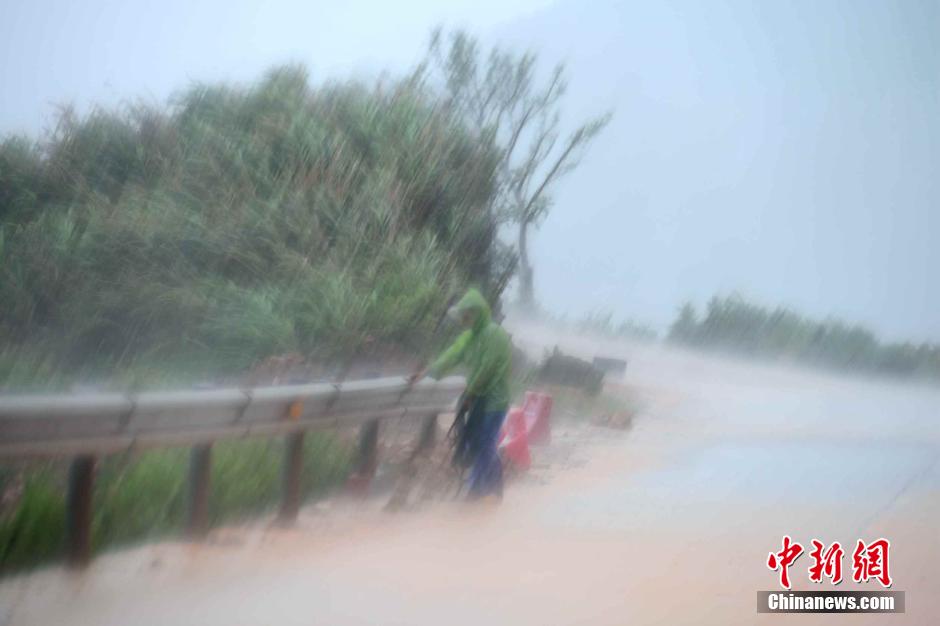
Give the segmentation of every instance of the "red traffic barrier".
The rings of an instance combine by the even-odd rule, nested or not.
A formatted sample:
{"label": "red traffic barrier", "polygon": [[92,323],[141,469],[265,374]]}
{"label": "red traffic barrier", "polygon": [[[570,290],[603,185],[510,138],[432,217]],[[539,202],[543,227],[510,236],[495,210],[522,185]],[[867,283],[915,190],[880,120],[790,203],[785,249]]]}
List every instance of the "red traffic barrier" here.
{"label": "red traffic barrier", "polygon": [[525,416],[526,426],[529,442],[533,444],[548,444],[551,439],[550,417],[552,408],[553,400],[551,395],[544,393],[527,391],[523,411]]}
{"label": "red traffic barrier", "polygon": [[517,467],[524,470],[531,466],[531,456],[528,444],[542,444],[549,443],[551,438],[550,417],[552,405],[552,397],[548,394],[527,391],[523,407],[514,407],[509,411],[500,436],[500,448],[507,459]]}
{"label": "red traffic barrier", "polygon": [[529,449],[525,417],[522,409],[513,407],[509,412],[503,428],[500,447],[505,458],[519,469],[526,470],[531,466],[531,457]]}

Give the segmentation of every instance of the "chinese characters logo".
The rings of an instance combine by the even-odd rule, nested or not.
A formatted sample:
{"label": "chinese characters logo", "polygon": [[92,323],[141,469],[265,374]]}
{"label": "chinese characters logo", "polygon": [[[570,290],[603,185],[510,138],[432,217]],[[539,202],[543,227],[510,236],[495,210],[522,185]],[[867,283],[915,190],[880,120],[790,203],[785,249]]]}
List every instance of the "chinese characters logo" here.
{"label": "chinese characters logo", "polygon": [[[859,538],[852,556],[852,580],[858,583],[865,583],[872,579],[876,580],[887,589],[892,583],[889,571],[889,560],[890,540],[880,538],[867,544]],[[809,581],[820,584],[827,577],[834,586],[843,581],[842,563],[845,552],[841,544],[837,541],[828,546],[815,538],[811,541],[813,549],[808,553],[813,562],[808,569]],[[779,573],[779,584],[786,589],[791,589],[789,569],[804,552],[804,547],[786,534],[782,541],[782,549],[778,552],[770,552],[767,561],[768,568]]]}

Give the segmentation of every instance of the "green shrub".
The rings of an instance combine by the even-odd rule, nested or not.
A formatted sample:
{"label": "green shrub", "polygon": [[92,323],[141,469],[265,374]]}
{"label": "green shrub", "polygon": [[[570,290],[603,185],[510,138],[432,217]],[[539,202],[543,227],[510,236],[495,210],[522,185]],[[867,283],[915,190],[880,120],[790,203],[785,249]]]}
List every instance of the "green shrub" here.
{"label": "green shrub", "polygon": [[24,483],[22,495],[16,508],[0,522],[0,573],[45,561],[59,556],[64,546],[65,530],[65,500],[62,486],[54,481],[50,470],[43,468],[30,473]]}
{"label": "green shrub", "polygon": [[[187,512],[189,449],[162,449],[139,454],[135,453],[106,457],[97,468],[94,502],[93,539],[96,551],[181,532]],[[19,471],[25,476],[22,493],[15,507],[0,519],[0,572],[14,571],[60,558],[64,547],[65,527],[65,466],[42,464],[0,472],[0,489]],[[215,525],[271,510],[281,498],[284,443],[282,439],[252,439],[221,442],[213,446],[209,504],[210,522]],[[333,434],[316,432],[305,436],[302,490],[305,500],[318,497],[347,478],[353,451]]]}
{"label": "green shrub", "polygon": [[453,295],[471,281],[486,287],[498,272],[492,261],[499,256],[491,207],[498,156],[495,150],[440,113],[433,97],[407,82],[371,89],[359,84],[310,85],[304,68],[289,66],[271,71],[253,87],[195,86],[178,95],[169,109],[97,110],[83,119],[66,111],[55,133],[37,147],[20,138],[0,143],[0,166],[5,165],[0,192],[0,341],[30,355],[37,367],[0,367],[0,385],[63,387],[86,378],[138,386],[160,386],[185,375],[202,378],[239,372],[268,356],[291,351],[326,357],[354,352],[365,340],[414,348]]}
{"label": "green shrub", "polygon": [[916,376],[940,383],[940,346],[925,343],[918,346],[908,343],[882,344],[870,330],[858,325],[851,325],[836,319],[813,320],[781,307],[772,310],[747,301],[737,294],[725,297],[712,297],[701,321],[691,303],[684,304],[670,330],[669,339],[683,344],[734,351],[754,355],[792,360],[835,369],[856,370],[896,376]]}
{"label": "green shrub", "polygon": [[188,451],[179,449],[155,451],[139,455],[110,457],[100,464],[94,504],[95,517],[93,530],[96,546],[103,547],[122,544],[143,538],[161,535],[182,529],[186,508],[186,484]]}

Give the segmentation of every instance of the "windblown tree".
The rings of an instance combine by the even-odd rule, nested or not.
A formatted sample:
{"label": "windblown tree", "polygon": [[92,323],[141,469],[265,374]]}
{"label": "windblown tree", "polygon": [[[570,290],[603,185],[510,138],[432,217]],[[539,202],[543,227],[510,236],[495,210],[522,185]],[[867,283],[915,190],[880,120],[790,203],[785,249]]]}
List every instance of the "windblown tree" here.
{"label": "windblown tree", "polygon": [[529,309],[535,306],[533,270],[528,247],[529,230],[538,226],[551,207],[553,186],[564,176],[576,168],[592,140],[604,129],[612,116],[609,112],[585,121],[566,134],[563,129],[559,106],[567,88],[564,64],[557,64],[547,75],[538,70],[536,54],[529,52],[520,54],[497,47],[485,52],[475,38],[463,31],[455,31],[445,37],[439,29],[432,34],[425,60],[415,74],[419,81],[430,81],[432,88],[442,89],[445,110],[462,121],[470,131],[499,150],[500,157],[492,209],[493,219],[499,223],[510,222],[518,226],[519,298],[521,304]]}

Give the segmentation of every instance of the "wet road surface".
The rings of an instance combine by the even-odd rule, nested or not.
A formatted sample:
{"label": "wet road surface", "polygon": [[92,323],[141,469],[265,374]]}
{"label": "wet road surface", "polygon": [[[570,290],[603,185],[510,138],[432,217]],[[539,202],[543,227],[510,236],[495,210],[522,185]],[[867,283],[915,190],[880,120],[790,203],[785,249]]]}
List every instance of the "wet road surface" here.
{"label": "wet road surface", "polygon": [[[574,354],[627,357],[630,362],[625,378],[612,387],[641,400],[643,409],[627,433],[597,429],[576,447],[579,460],[544,483],[525,479],[513,485],[501,507],[443,504],[418,513],[391,515],[371,510],[306,510],[296,529],[236,529],[218,534],[208,545],[165,543],[105,555],[81,576],[53,568],[0,584],[0,624],[330,624],[756,624],[785,621],[802,624],[940,624],[940,587],[933,573],[940,556],[940,391],[923,386],[831,376],[801,370],[755,365],[656,348],[572,338],[559,342],[555,333],[528,327],[515,329],[514,341],[536,354],[555,343]],[[853,547],[857,539],[890,538],[892,589],[907,591],[907,615],[756,615],[756,591],[777,589],[777,575],[764,565],[769,552],[779,550],[784,533],[808,546],[812,538]],[[808,553],[790,569],[795,589],[831,588],[808,583]],[[839,589],[880,589],[879,584],[857,585],[849,581]],[[842,565],[851,578],[851,554]]]}

